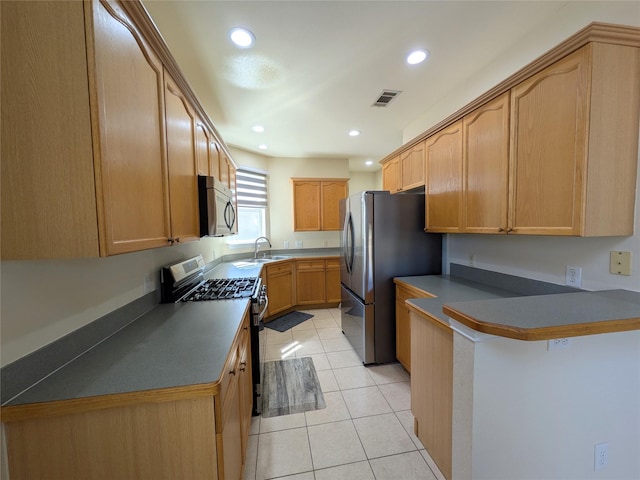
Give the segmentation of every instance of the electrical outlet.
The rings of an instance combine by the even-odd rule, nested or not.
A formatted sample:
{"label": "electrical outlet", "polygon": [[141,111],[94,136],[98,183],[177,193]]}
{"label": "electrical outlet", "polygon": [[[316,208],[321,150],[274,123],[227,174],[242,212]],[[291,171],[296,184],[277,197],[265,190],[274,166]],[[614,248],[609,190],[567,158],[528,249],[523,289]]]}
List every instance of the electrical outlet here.
{"label": "electrical outlet", "polygon": [[548,340],[548,351],[555,350],[565,349],[569,348],[572,342],[571,338],[560,338],[556,339],[552,339]]}
{"label": "electrical outlet", "polygon": [[572,287],[579,288],[581,287],[581,267],[571,266],[566,266],[566,275],[565,284]]}
{"label": "electrical outlet", "polygon": [[605,443],[600,443],[595,445],[594,452],[594,471],[604,470],[608,465],[608,442],[603,442]]}
{"label": "electrical outlet", "polygon": [[295,243],[295,247],[298,248],[303,248],[303,241],[301,240],[296,240]]}
{"label": "electrical outlet", "polygon": [[289,241],[287,240],[286,239],[283,243],[283,245],[285,249],[289,249]]}

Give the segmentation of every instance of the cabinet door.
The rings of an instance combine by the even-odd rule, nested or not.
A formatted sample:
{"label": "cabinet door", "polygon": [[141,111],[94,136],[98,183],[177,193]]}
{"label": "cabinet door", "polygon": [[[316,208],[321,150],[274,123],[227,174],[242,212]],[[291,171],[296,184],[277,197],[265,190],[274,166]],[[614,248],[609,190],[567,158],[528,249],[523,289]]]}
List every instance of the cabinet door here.
{"label": "cabinet door", "polygon": [[410,343],[411,339],[411,332],[409,310],[404,301],[396,301],[396,358],[409,373],[411,372],[411,347]]}
{"label": "cabinet door", "polygon": [[471,233],[507,233],[508,174],[509,158],[509,92],[499,97],[466,116],[463,120],[464,193],[464,231]]}
{"label": "cabinet door", "polygon": [[293,181],[294,224],[294,231],[317,231],[321,230],[321,217],[320,212],[321,190],[321,185],[319,181],[296,181]]}
{"label": "cabinet door", "polygon": [[198,174],[207,176],[211,175],[210,170],[209,147],[209,135],[205,126],[201,121],[197,120],[196,123],[196,151]]}
{"label": "cabinet door", "polygon": [[326,296],[325,289],[325,266],[323,260],[311,260],[307,261],[296,261],[296,305],[300,305],[321,304],[325,303]]}
{"label": "cabinet door", "polygon": [[587,141],[589,74],[589,61],[585,47],[568,56],[513,88],[511,98],[511,162],[510,227],[515,233],[560,235],[580,235],[582,214]]}
{"label": "cabinet door", "polygon": [[340,275],[340,259],[330,259],[325,261],[326,271],[326,285],[325,289],[326,295],[326,302],[329,303],[341,302]]}
{"label": "cabinet door", "polygon": [[1,237],[2,260],[50,258],[96,257],[100,254],[97,224],[91,125],[83,6],[81,2],[1,2],[1,63],[2,75],[0,119],[1,171],[0,177]]}
{"label": "cabinet door", "polygon": [[451,480],[452,462],[452,421],[453,399],[453,334],[450,327],[440,322],[411,312],[411,363],[415,366],[411,379],[411,409],[416,421],[416,434],[445,477]]}
{"label": "cabinet door", "polygon": [[104,251],[109,255],[168,245],[170,235],[169,202],[165,187],[166,163],[163,133],[165,129],[164,121],[163,66],[119,5],[111,2],[93,2],[93,9],[95,72],[95,110],[99,132],[99,153],[96,160],[99,172],[98,191],[103,193],[98,200],[98,213],[104,226],[104,238],[100,240]]}
{"label": "cabinet door", "polygon": [[421,142],[413,147],[408,151],[402,153],[400,157],[401,179],[402,179],[401,184],[402,190],[407,190],[422,186],[425,184],[425,143]]}
{"label": "cabinet door", "polygon": [[209,167],[210,175],[218,179],[220,178],[220,148],[218,143],[212,140],[211,139],[209,146],[209,158],[210,162]]}
{"label": "cabinet door", "polygon": [[462,210],[462,122],[459,121],[428,138],[426,144],[426,230],[434,232],[461,232]]}
{"label": "cabinet door", "polygon": [[326,231],[333,230],[341,230],[339,211],[339,202],[347,196],[347,183],[343,181],[323,181],[321,184],[321,196],[322,200],[321,209],[321,220],[322,230]]}
{"label": "cabinet door", "polygon": [[233,376],[228,385],[222,418],[223,424],[221,438],[222,436],[222,454],[219,458],[219,477],[226,479],[240,479],[241,477],[243,459],[242,452],[241,421],[240,387],[237,372],[238,365],[236,364],[233,372]]}
{"label": "cabinet door", "polygon": [[391,160],[385,163],[382,167],[382,177],[383,189],[392,192],[390,193],[395,193],[401,190],[400,183],[400,173],[399,168],[400,158],[396,157]]}
{"label": "cabinet door", "polygon": [[242,458],[245,459],[246,455],[248,438],[251,422],[253,407],[253,392],[252,369],[252,362],[250,345],[249,322],[248,316],[244,321],[243,330],[241,334],[240,347],[240,361],[238,378],[239,386],[239,393],[242,454]]}
{"label": "cabinet door", "polygon": [[225,152],[220,147],[220,159],[219,168],[220,176],[219,178],[221,182],[230,188],[230,172],[231,164]]}
{"label": "cabinet door", "polygon": [[271,265],[266,265],[266,277],[267,293],[269,300],[267,316],[271,316],[291,308],[294,306],[293,286],[293,261],[286,261]]}
{"label": "cabinet door", "polygon": [[165,73],[165,91],[167,138],[167,151],[169,170],[169,186],[171,213],[171,229],[173,241],[181,242],[199,239],[198,197],[197,188],[197,175],[195,153],[195,118],[192,110],[186,99],[168,73]]}

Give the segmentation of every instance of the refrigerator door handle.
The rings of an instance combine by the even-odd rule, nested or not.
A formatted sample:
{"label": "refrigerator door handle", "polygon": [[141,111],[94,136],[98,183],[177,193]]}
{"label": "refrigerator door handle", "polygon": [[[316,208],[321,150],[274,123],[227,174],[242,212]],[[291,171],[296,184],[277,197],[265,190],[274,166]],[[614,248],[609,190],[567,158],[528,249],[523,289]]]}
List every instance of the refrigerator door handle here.
{"label": "refrigerator door handle", "polygon": [[354,256],[354,232],[353,221],[350,211],[345,220],[344,237],[345,235],[344,243],[345,247],[344,252],[343,251],[347,272],[352,275]]}

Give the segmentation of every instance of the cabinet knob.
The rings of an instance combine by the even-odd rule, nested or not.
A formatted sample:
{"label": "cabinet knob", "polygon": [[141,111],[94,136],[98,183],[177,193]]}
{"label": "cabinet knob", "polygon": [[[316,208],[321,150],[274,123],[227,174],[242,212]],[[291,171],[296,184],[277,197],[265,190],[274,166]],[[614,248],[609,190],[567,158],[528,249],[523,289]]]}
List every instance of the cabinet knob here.
{"label": "cabinet knob", "polygon": [[508,228],[507,230],[507,234],[508,233],[514,232],[514,229],[512,228]]}
{"label": "cabinet knob", "polygon": [[229,371],[229,374],[233,376],[237,375],[236,374],[236,370],[234,369],[233,369]]}
{"label": "cabinet knob", "polygon": [[174,243],[174,239],[172,238],[168,238],[168,242],[172,244]]}
{"label": "cabinet knob", "polygon": [[246,369],[247,362],[246,361],[242,361],[240,365],[241,365],[240,370],[241,371],[245,371]]}
{"label": "cabinet knob", "polygon": [[177,238],[176,236],[175,241],[179,243],[180,242],[180,238],[178,236]]}

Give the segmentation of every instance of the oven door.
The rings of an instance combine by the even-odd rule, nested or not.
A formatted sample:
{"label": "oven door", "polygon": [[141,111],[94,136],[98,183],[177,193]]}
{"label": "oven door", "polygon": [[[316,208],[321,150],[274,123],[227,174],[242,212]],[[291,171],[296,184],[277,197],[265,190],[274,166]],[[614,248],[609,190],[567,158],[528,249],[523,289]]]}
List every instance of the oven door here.
{"label": "oven door", "polygon": [[266,351],[266,332],[264,328],[263,318],[266,312],[268,305],[267,289],[265,285],[261,285],[257,297],[252,299],[251,312],[252,310],[251,327],[251,340],[252,370],[254,390],[254,403],[253,416],[261,415],[262,409],[262,399],[264,362]]}

